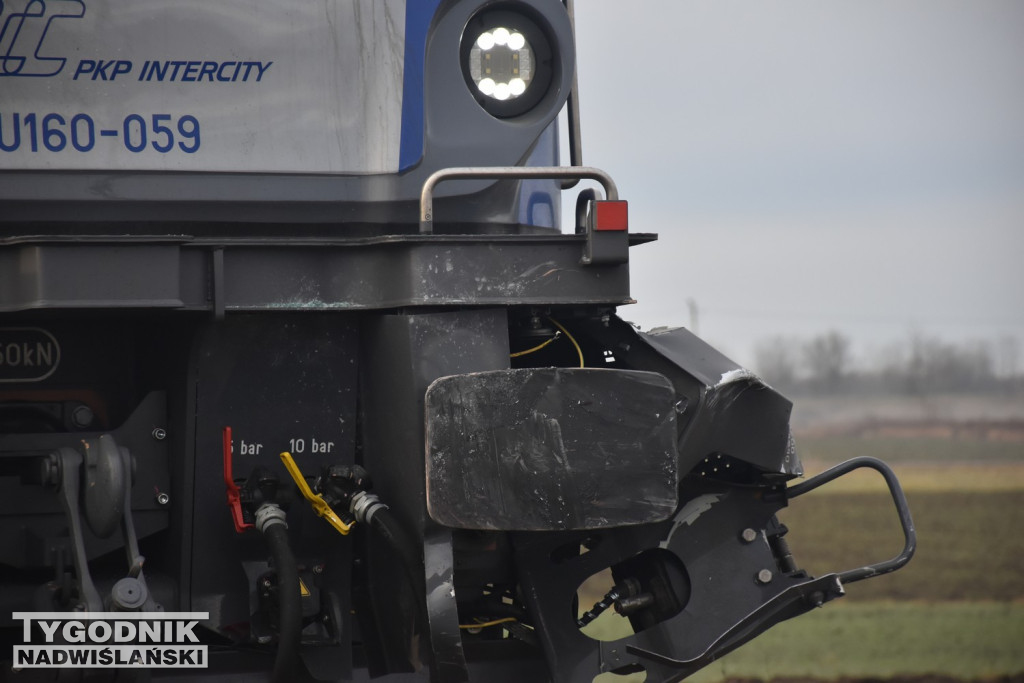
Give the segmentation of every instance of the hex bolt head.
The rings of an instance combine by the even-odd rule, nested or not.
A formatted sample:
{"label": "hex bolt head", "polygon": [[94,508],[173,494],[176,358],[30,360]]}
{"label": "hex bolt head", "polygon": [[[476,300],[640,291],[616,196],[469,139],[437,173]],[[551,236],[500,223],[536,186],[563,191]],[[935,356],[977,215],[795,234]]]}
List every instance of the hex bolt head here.
{"label": "hex bolt head", "polygon": [[746,543],[751,543],[755,541],[757,537],[757,533],[754,529],[750,528],[745,528],[741,533],[742,540]]}
{"label": "hex bolt head", "polygon": [[756,579],[758,583],[763,584],[767,584],[771,582],[773,578],[773,574],[770,570],[766,569],[761,569],[757,574]]}
{"label": "hex bolt head", "polygon": [[72,423],[79,428],[85,428],[92,424],[95,416],[90,407],[86,405],[78,405],[73,411],[71,417]]}
{"label": "hex bolt head", "polygon": [[156,501],[159,505],[163,506],[169,504],[170,498],[168,494],[164,492],[159,492],[156,496]]}
{"label": "hex bolt head", "polygon": [[167,435],[166,431],[162,428],[158,427],[153,429],[152,433],[152,437],[156,440],[160,441],[165,439]]}

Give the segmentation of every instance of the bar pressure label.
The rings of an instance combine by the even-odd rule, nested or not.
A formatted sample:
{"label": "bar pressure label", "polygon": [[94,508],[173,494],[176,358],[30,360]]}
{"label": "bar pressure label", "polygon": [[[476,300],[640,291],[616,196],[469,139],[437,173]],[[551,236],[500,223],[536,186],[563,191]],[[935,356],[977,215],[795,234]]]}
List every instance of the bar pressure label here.
{"label": "bar pressure label", "polygon": [[405,0],[350,0],[338,3],[267,3],[262,0],[220,0],[216,3],[168,3],[161,0],[0,0],[0,169],[389,173],[397,171],[400,142]]}

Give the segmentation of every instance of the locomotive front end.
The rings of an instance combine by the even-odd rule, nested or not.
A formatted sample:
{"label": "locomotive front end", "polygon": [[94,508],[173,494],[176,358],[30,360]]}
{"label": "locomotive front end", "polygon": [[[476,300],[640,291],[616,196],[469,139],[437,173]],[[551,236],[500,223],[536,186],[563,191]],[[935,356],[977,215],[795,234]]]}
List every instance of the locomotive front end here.
{"label": "locomotive front end", "polygon": [[[647,681],[679,680],[777,623],[841,596],[847,584],[902,567],[914,551],[914,526],[898,483],[883,462],[861,458],[806,481],[789,430],[790,401],[683,328],[646,335],[616,315],[629,303],[629,251],[657,238],[629,228],[628,209],[609,173],[580,165],[572,8],[557,0],[364,0],[300,5],[241,0],[180,4],[144,0],[0,2],[0,626],[4,639],[3,668],[24,680],[51,680],[54,667],[82,669],[66,675],[214,679],[232,675],[254,680],[590,681],[599,673],[647,671]],[[860,466],[879,470],[893,494],[906,545],[896,558],[815,578],[800,569],[775,514],[793,499]],[[623,616],[632,635],[600,642],[583,629],[609,608]],[[580,179],[602,187],[577,193],[575,225],[560,229],[561,197]],[[572,165],[558,166],[558,115],[567,107]],[[608,584],[595,605],[580,604],[578,588],[596,574]]]}

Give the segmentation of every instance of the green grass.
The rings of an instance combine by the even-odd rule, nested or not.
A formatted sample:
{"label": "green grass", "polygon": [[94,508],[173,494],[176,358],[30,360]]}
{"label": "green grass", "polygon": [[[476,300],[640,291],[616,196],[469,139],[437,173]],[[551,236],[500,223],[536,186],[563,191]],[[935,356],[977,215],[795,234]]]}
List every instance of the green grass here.
{"label": "green grass", "polygon": [[697,683],[709,683],[731,677],[812,676],[829,679],[839,677],[890,677],[897,674],[930,673],[966,678],[974,678],[1024,672],[1024,604],[950,603],[941,604],[898,603],[840,604],[835,603],[779,625],[688,679]]}
{"label": "green grass", "polygon": [[[901,674],[936,674],[965,679],[972,679],[1024,672],[1024,603],[1003,604],[987,602],[922,604],[909,602],[891,603],[844,604],[840,601],[778,625],[687,679],[696,683],[713,683],[729,678],[813,677],[827,680],[841,677],[860,678],[886,678]],[[607,678],[618,683],[634,683],[644,679],[642,674],[631,677]],[[606,629],[623,626],[609,619]]]}

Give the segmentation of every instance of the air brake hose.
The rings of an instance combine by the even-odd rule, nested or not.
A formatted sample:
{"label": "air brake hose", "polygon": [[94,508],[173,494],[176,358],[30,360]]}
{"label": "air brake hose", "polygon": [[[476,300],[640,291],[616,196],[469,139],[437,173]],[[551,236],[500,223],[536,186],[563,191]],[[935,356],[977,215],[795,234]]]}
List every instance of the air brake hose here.
{"label": "air brake hose", "polygon": [[256,526],[266,540],[277,573],[278,615],[278,645],[272,679],[273,683],[282,683],[295,679],[293,665],[298,655],[302,617],[300,583],[297,564],[289,544],[284,511],[276,504],[266,503],[256,511]]}
{"label": "air brake hose", "polygon": [[410,541],[394,517],[389,510],[384,509],[373,516],[370,524],[400,557],[419,605],[425,605],[425,597],[422,585],[423,576],[418,576],[421,564]]}
{"label": "air brake hose", "polygon": [[[362,488],[369,475],[361,467],[351,468],[337,468],[337,476],[329,470],[325,476],[317,481],[318,490],[327,489],[322,493],[313,493],[290,453],[282,451],[280,458],[305,499],[310,503],[317,514],[326,519],[341,535],[349,535],[352,519],[373,529],[399,558],[412,590],[417,609],[416,626],[419,633],[426,633],[426,594],[423,584],[422,561],[417,548],[385,504],[375,495]],[[337,502],[348,503],[350,516],[347,522],[336,514],[324,495]]]}
{"label": "air brake hose", "polygon": [[350,508],[357,521],[367,524],[376,532],[399,557],[417,604],[417,628],[421,631],[426,628],[425,612],[426,608],[426,597],[423,585],[422,561],[417,552],[416,547],[408,536],[399,522],[386,505],[379,501],[375,494],[362,491],[352,497]]}

